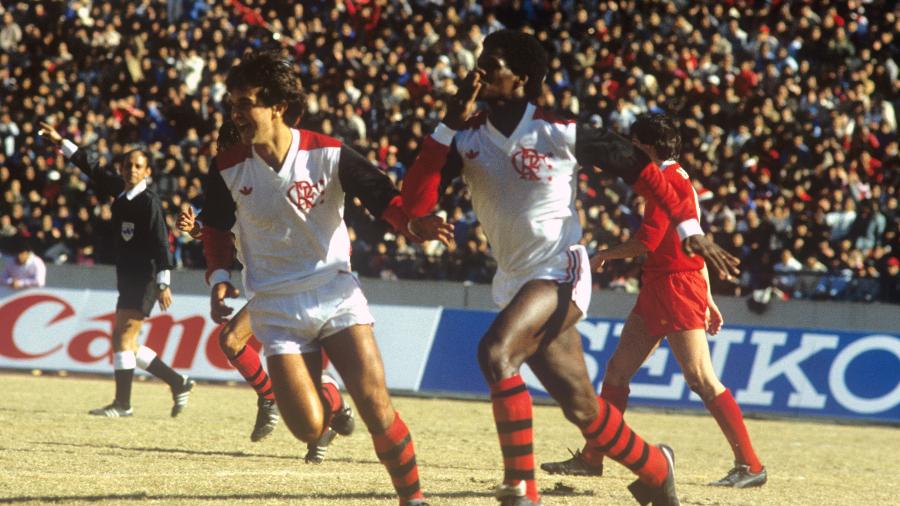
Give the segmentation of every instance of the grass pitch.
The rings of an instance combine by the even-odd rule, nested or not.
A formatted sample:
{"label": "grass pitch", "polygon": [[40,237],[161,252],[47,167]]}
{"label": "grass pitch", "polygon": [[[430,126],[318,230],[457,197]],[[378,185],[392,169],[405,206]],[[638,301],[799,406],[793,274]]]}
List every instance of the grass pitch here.
{"label": "grass pitch", "polygon": [[[325,463],[319,466],[304,464],[305,445],[293,439],[283,424],[263,442],[251,443],[249,437],[255,415],[255,396],[248,386],[198,384],[186,410],[177,420],[169,417],[171,399],[168,388],[158,381],[136,381],[133,394],[134,418],[106,419],[88,416],[87,410],[107,404],[113,395],[113,379],[42,376],[0,372],[0,504],[285,504],[307,506],[384,506],[397,504],[386,472],[375,457],[372,442],[361,423],[352,436],[334,440]],[[676,449],[678,490],[683,505],[847,505],[898,504],[900,493],[900,434],[896,427],[842,425],[790,420],[747,420],[756,449],[769,470],[769,483],[760,489],[738,490],[712,488],[704,485],[723,476],[731,466],[731,453],[712,416],[628,411],[627,419],[638,432],[654,442],[667,442]],[[416,446],[421,481],[432,505],[493,505],[491,490],[502,476],[499,447],[488,402],[398,397],[394,403],[411,429]],[[545,505],[634,505],[625,487],[634,477],[624,468],[608,460],[603,478],[558,477],[537,471]],[[535,406],[536,462],[568,458],[567,448],[580,448],[581,436],[555,406]]]}

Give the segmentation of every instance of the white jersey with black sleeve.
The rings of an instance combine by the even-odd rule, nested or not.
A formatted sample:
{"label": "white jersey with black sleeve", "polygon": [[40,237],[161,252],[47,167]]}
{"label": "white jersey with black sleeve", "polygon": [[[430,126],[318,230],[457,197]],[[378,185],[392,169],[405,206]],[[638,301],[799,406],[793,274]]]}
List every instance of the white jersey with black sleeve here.
{"label": "white jersey with black sleeve", "polygon": [[[244,288],[251,293],[280,294],[311,290],[328,282],[341,271],[350,272],[350,239],[343,219],[345,192],[360,198],[367,209],[379,217],[399,193],[388,179],[359,154],[336,139],[312,131],[291,129],[292,143],[280,168],[272,168],[256,154],[252,146],[239,145],[217,155],[217,168],[208,179],[203,213],[205,226],[235,233],[234,246],[244,267]],[[211,285],[223,280],[218,269],[210,278]]]}

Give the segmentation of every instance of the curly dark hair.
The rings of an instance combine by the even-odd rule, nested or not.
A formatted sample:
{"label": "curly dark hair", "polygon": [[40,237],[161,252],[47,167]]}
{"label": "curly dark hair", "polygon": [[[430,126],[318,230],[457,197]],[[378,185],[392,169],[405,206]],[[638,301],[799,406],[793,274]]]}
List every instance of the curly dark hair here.
{"label": "curly dark hair", "polygon": [[533,100],[538,98],[542,92],[544,79],[548,71],[548,57],[546,51],[536,38],[526,33],[514,30],[504,29],[492,33],[485,38],[483,44],[483,52],[501,51],[510,69],[517,75],[527,75],[529,79],[525,86],[526,97]]}
{"label": "curly dark hair", "polygon": [[287,105],[284,117],[285,123],[294,127],[300,120],[305,112],[306,97],[300,80],[296,73],[290,60],[284,57],[278,52],[270,50],[264,50],[247,53],[240,62],[230,69],[226,81],[226,86],[229,91],[234,90],[261,87],[257,97],[261,104],[265,106],[272,106],[283,103]]}
{"label": "curly dark hair", "polygon": [[657,156],[664,160],[670,159],[675,160],[679,159],[681,148],[681,140],[680,127],[674,118],[663,113],[646,113],[638,116],[636,120],[631,127],[631,135],[641,143],[649,145],[654,148]]}

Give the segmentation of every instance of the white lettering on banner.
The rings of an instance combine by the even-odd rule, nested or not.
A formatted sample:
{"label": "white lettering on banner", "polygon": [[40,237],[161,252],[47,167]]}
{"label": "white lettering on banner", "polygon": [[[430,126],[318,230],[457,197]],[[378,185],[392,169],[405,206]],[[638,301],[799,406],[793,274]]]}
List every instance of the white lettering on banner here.
{"label": "white lettering on banner", "polygon": [[[724,374],[725,366],[730,349],[732,344],[743,343],[746,331],[737,329],[722,329],[716,336],[706,335],[710,344],[711,359],[712,365],[717,377],[722,378]],[[701,398],[694,392],[691,392],[689,399],[696,402],[702,402]]]}
{"label": "white lettering on banner", "polygon": [[739,404],[772,405],[773,392],[764,389],[767,383],[784,374],[795,391],[788,396],[787,407],[820,409],[825,406],[827,396],[818,393],[800,367],[800,363],[823,349],[833,349],[838,346],[838,335],[809,333],[802,335],[800,346],[772,363],[772,355],[775,347],[785,345],[788,336],[787,332],[753,331],[750,342],[757,345],[757,350],[746,389],[739,390],[736,399]]}
{"label": "white lettering on banner", "polygon": [[588,341],[588,349],[592,351],[601,351],[605,349],[610,329],[610,322],[598,322],[594,323],[586,321],[581,321],[576,324],[576,328]]}
{"label": "white lettering on banner", "polygon": [[[829,374],[829,386],[832,394],[836,401],[848,409],[857,413],[868,414],[883,412],[893,408],[900,403],[900,380],[892,391],[880,397],[872,398],[860,398],[848,389],[846,382],[846,371],[853,359],[866,352],[876,350],[884,350],[892,354],[900,361],[900,339],[887,335],[873,335],[857,340],[839,352],[833,361]],[[900,368],[893,368],[894,372],[900,370]]]}

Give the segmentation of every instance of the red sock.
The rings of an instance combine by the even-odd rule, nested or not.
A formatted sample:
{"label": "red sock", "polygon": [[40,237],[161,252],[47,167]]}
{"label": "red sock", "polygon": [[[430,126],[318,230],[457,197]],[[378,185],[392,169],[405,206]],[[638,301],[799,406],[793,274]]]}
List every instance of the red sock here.
{"label": "red sock", "polygon": [[343,399],[336,383],[327,375],[323,373],[322,384],[320,394],[325,402],[326,420],[326,425],[330,425],[330,421],[332,416],[343,408]]}
{"label": "red sock", "polygon": [[382,433],[372,435],[375,449],[379,459],[389,472],[393,485],[399,496],[401,506],[405,505],[410,500],[424,498],[420,486],[413,442],[407,427],[400,417],[399,413],[395,412],[392,424]]}
{"label": "red sock", "polygon": [[520,375],[516,374],[490,385],[493,412],[504,461],[504,483],[514,485],[520,481],[525,481],[527,496],[534,502],[539,502],[539,497],[535,479],[533,442],[532,399]]}
{"label": "red sock", "polygon": [[668,467],[665,457],[657,447],[647,443],[626,424],[619,410],[602,398],[598,398],[599,413],[597,419],[582,431],[587,442],[585,459],[596,459],[597,455],[609,457],[627,467],[638,476],[641,481],[653,487],[658,487],[664,482],[668,474]]}
{"label": "red sock", "polygon": [[759,473],[763,467],[752,447],[749,435],[744,422],[741,410],[729,390],[727,389],[705,405],[717,421],[719,426],[731,446],[736,462],[750,466],[750,472]]}
{"label": "red sock", "polygon": [[262,366],[258,352],[250,346],[245,346],[234,358],[229,357],[229,361],[255,390],[260,397],[270,400],[274,400],[274,395],[270,378]]}
{"label": "red sock", "polygon": [[[628,385],[622,386],[618,386],[603,382],[602,388],[600,397],[618,409],[623,416],[627,406],[630,389]],[[582,450],[582,459],[593,467],[600,467],[603,463],[603,454],[593,451],[589,441],[586,441],[585,446]]]}

